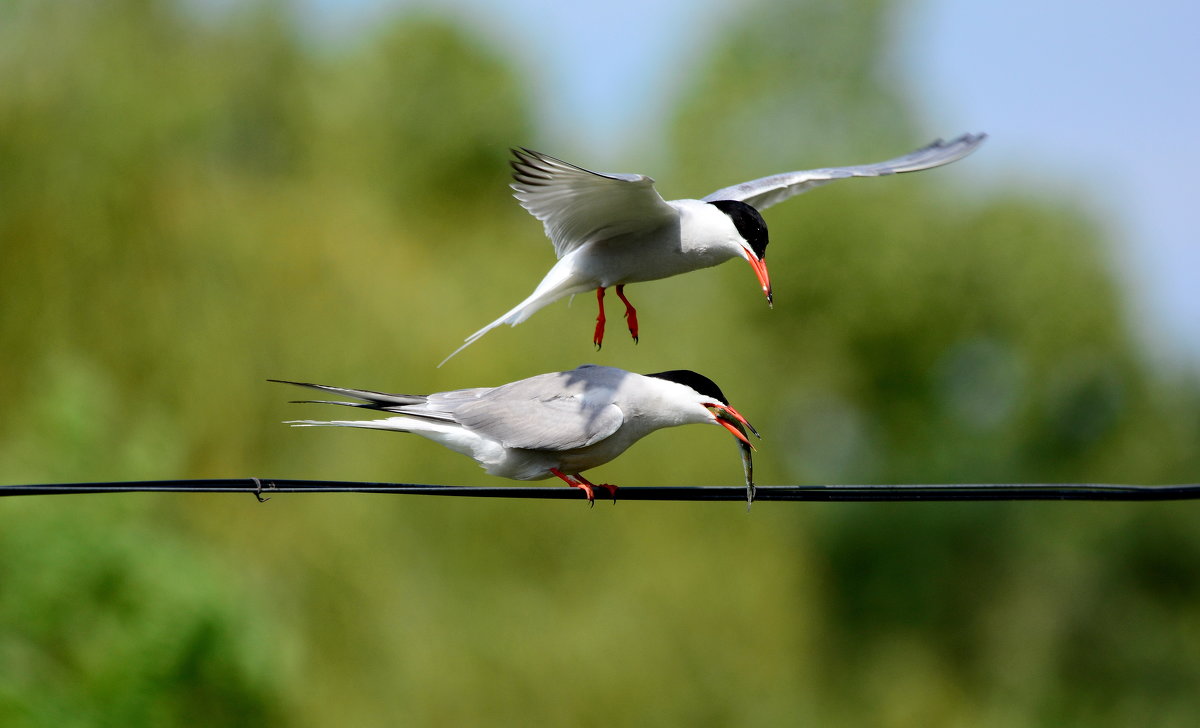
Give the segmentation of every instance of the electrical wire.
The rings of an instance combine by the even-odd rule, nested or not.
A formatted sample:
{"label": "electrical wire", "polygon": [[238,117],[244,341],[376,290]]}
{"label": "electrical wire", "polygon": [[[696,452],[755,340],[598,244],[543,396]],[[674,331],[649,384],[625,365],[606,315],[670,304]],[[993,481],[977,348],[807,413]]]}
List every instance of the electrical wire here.
{"label": "electrical wire", "polygon": [[[875,502],[919,501],[1021,501],[1044,500],[1103,501],[1153,501],[1200,499],[1200,484],[1142,485],[1072,483],[1068,484],[921,484],[757,486],[754,501]],[[79,483],[61,483],[0,486],[0,496],[157,492],[188,493],[251,493],[263,501],[274,493],[366,493],[468,497],[582,500],[586,495],[578,488],[513,486],[492,487],[261,478],[158,480]],[[619,488],[614,500],[681,501],[746,501],[745,486],[641,486]]]}

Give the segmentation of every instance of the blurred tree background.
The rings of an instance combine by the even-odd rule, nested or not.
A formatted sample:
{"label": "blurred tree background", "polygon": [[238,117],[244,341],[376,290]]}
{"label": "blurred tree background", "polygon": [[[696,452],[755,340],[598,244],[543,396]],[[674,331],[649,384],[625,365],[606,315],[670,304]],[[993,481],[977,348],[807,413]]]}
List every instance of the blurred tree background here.
{"label": "blurred tree background", "polygon": [[[439,370],[433,366],[466,335],[526,295],[553,259],[548,241],[508,194],[507,146],[538,145],[525,82],[505,56],[446,19],[402,13],[332,50],[302,35],[291,5],[268,1],[208,14],[183,3],[123,0],[116,2],[6,2],[0,16],[0,483],[246,476],[489,484],[476,465],[415,436],[287,429],[279,421],[305,415],[268,376],[408,392],[488,385],[592,361],[646,372],[688,366],[712,376],[765,435],[756,465],[760,482],[1187,482],[1200,473],[1200,398],[1195,382],[1153,370],[1136,349],[1103,232],[1078,202],[1016,189],[954,190],[949,171],[829,186],[767,212],[777,307],[767,311],[748,271],[735,264],[635,289],[644,339],[590,351],[592,305],[553,305],[519,328],[498,330]],[[1200,538],[1190,504],[1014,504],[800,505],[624,504],[469,502],[359,496],[277,496],[262,507],[246,496],[131,495],[0,500],[0,725],[784,724],[1192,726],[1200,715]],[[652,173],[666,198],[699,195],[734,181],[789,169],[883,159],[926,142],[878,50],[891,4],[764,4],[728,30],[695,74],[664,137],[670,160],[651,170],[631,155],[621,168],[546,149],[590,167]],[[719,429],[684,428],[657,434],[596,475],[623,485],[738,483],[737,451]]]}

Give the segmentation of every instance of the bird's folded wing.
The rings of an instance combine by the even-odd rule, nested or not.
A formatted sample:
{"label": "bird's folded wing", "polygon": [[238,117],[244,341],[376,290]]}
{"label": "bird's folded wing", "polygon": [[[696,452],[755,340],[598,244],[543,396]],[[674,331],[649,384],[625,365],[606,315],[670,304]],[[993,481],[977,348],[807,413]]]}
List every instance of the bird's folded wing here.
{"label": "bird's folded wing", "polygon": [[594,444],[613,434],[622,425],[624,418],[622,411],[615,405],[611,404],[595,407],[586,406],[582,396],[568,395],[541,399],[483,399],[460,406],[454,412],[455,420],[468,429],[497,440],[507,447],[556,451],[569,450]]}
{"label": "bird's folded wing", "polygon": [[760,210],[812,188],[837,180],[853,177],[872,177],[923,170],[954,162],[970,154],[986,139],[986,134],[964,134],[949,142],[938,140],[927,146],[900,157],[877,163],[854,166],[808,170],[778,174],[724,188],[705,196],[703,201],[732,200],[745,202]]}
{"label": "bird's folded wing", "polygon": [[514,181],[511,186],[519,203],[542,222],[559,258],[588,242],[654,228],[672,221],[676,213],[655,190],[653,178],[641,175],[596,173],[540,153],[522,148],[513,150]]}

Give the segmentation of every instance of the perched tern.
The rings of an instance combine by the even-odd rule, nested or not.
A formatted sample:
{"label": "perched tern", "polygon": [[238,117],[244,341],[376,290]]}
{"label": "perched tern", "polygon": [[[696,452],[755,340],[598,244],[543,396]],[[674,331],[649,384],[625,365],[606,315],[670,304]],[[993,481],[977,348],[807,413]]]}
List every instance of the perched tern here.
{"label": "perched tern", "polygon": [[489,474],[517,480],[539,480],[554,476],[584,491],[590,503],[594,501],[594,487],[604,487],[615,499],[616,485],[591,483],[580,473],[613,460],[639,439],[658,429],[687,424],[717,424],[737,437],[747,478],[748,502],[754,496],[747,429],[758,438],[758,433],[729,402],[716,384],[706,377],[688,369],[642,375],[607,366],[583,365],[569,371],[547,373],[495,387],[472,388],[424,395],[393,394],[282,380],[269,380],[317,389],[359,401],[302,400],[306,403],[335,404],[381,411],[392,416],[373,420],[289,421],[292,426],[341,426],[412,432],[476,460]]}
{"label": "perched tern", "polygon": [[542,223],[559,259],[530,296],[499,318],[470,336],[443,363],[499,325],[521,323],[542,307],[565,296],[595,289],[599,308],[593,341],[599,349],[605,331],[604,297],[606,288],[614,286],[625,307],[626,323],[635,342],[638,338],[637,312],[624,293],[625,285],[678,275],[740,257],[750,264],[770,305],[773,295],[764,257],[768,241],[767,226],[759,211],[807,190],[842,178],[879,176],[924,170],[955,162],[973,152],[987,136],[966,134],[947,143],[940,140],[906,155],[880,163],[782,173],[720,189],[700,199],[665,201],[654,188],[654,179],[644,175],[597,173],[526,148],[514,149],[512,189],[521,205]]}

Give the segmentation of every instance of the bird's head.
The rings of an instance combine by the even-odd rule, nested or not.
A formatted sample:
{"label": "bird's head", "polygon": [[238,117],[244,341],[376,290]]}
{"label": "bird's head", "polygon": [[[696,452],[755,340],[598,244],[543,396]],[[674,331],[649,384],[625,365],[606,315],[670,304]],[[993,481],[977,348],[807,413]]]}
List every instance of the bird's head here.
{"label": "bird's head", "polygon": [[739,254],[751,265],[769,305],[773,305],[773,295],[765,260],[765,253],[769,240],[767,226],[760,213],[752,206],[744,202],[732,200],[717,200],[708,202],[729,217],[738,233]]}
{"label": "bird's head", "polygon": [[750,450],[754,449],[746,434],[747,429],[757,437],[762,438],[752,425],[734,408],[730,404],[716,383],[703,375],[690,370],[674,370],[645,375],[676,383],[690,390],[689,395],[694,395],[695,404],[707,411],[707,419],[703,420],[723,427],[736,437],[744,449]]}

